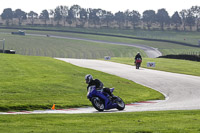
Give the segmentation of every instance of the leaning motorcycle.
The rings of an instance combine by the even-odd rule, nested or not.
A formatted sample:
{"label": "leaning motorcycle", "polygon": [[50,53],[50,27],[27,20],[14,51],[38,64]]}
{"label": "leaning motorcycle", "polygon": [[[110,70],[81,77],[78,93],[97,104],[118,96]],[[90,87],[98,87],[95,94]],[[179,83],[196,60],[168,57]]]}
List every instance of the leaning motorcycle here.
{"label": "leaning motorcycle", "polygon": [[[97,90],[95,86],[92,86],[88,88],[88,92],[87,97],[91,102],[94,108],[99,111],[101,112],[105,110],[113,109],[115,108],[119,110],[124,110],[125,106],[125,104],[123,100],[120,97],[116,96],[112,97],[114,98],[110,98],[109,94],[106,93],[101,91]],[[111,88],[111,94],[114,90],[114,88]]]}
{"label": "leaning motorcycle", "polygon": [[140,69],[139,68],[141,64],[142,60],[141,58],[137,58],[135,62],[136,68],[136,69]]}

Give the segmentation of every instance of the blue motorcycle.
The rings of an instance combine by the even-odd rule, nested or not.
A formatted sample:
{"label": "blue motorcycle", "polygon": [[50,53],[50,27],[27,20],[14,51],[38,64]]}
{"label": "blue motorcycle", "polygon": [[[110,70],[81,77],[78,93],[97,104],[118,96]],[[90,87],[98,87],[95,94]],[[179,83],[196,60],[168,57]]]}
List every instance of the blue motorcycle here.
{"label": "blue motorcycle", "polygon": [[[101,112],[102,111],[116,108],[116,109],[120,110],[124,110],[125,106],[125,104],[123,100],[119,97],[118,96],[114,96],[112,99],[109,94],[106,93],[99,90],[97,90],[95,86],[92,86],[88,88],[88,92],[87,97],[91,102],[94,108],[97,110]],[[111,93],[114,91],[114,88],[112,88],[110,89]]]}

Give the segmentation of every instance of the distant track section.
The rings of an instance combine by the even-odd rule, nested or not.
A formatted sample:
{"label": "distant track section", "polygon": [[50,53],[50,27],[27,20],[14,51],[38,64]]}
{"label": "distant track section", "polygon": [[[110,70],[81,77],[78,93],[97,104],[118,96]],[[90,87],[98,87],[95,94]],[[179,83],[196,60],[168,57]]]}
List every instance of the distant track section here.
{"label": "distant track section", "polygon": [[[96,40],[84,38],[71,37],[67,36],[59,36],[51,34],[52,35],[48,35],[50,37],[59,38],[66,39],[79,40],[91,42],[102,43],[112,44],[117,45],[121,45],[133,47],[139,48],[143,50],[144,50],[144,51],[150,59],[151,58],[155,58],[163,55],[162,54],[157,48],[155,48],[139,44],[133,44],[125,43],[117,42],[113,42],[101,40]],[[27,34],[25,35],[38,36],[47,36],[43,34]]]}
{"label": "distant track section", "polygon": [[131,36],[121,35],[107,34],[103,33],[87,32],[76,31],[70,30],[62,30],[46,29],[31,28],[15,27],[2,27],[1,25],[0,29],[12,29],[27,30],[43,31],[63,32],[72,33],[82,34],[95,35],[107,36],[116,37],[124,38],[133,39],[143,40],[150,41],[166,42],[171,43],[178,44],[186,46],[195,47],[200,47],[200,46],[196,45],[193,45],[188,43],[176,41],[171,40],[159,39],[146,38],[140,37]]}

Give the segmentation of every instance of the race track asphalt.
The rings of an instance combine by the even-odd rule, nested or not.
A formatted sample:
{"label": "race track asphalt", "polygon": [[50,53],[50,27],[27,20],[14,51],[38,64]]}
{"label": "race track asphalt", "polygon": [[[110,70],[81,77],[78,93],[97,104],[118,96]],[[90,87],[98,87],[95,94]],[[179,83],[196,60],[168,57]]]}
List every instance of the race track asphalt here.
{"label": "race track asphalt", "polygon": [[[144,111],[150,111],[173,110],[189,110],[200,109],[200,77],[173,73],[160,71],[141,68],[139,70],[135,69],[135,67],[128,65],[117,63],[106,61],[97,60],[81,59],[58,58],[56,59],[58,59],[75,65],[96,70],[98,70],[104,72],[124,78],[128,79],[142,85],[149,87],[162,93],[167,98],[164,100],[160,100],[150,101],[132,104],[133,105],[127,105],[124,111],[119,111],[121,112]],[[88,113],[95,112],[95,110],[86,108],[84,112],[84,109],[73,111],[71,112],[82,113]]]}

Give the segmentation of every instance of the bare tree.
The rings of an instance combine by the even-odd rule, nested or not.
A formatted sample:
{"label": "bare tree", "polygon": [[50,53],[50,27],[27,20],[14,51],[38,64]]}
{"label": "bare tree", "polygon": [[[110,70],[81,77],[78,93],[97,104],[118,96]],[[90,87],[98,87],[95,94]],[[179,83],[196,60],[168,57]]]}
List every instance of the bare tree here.
{"label": "bare tree", "polygon": [[200,6],[192,6],[191,10],[194,16],[195,16],[196,22],[196,27],[197,31],[200,31],[199,29],[200,21]]}
{"label": "bare tree", "polygon": [[182,24],[181,17],[179,15],[177,11],[172,15],[171,21],[174,25],[175,23],[176,30],[178,30],[178,27]]}
{"label": "bare tree", "polygon": [[143,12],[143,18],[142,16],[143,23],[144,21],[147,25],[149,31],[151,29],[149,28],[153,25],[151,24],[155,22],[156,14],[154,10],[147,10]]}
{"label": "bare tree", "polygon": [[38,14],[36,12],[32,11],[31,10],[28,14],[28,17],[31,21],[32,26],[34,24],[34,20],[38,18]]}
{"label": "bare tree", "polygon": [[186,22],[187,10],[183,9],[183,10],[179,12],[180,16],[181,17],[184,30],[185,32],[186,28]]}
{"label": "bare tree", "polygon": [[45,22],[45,26],[47,24],[47,20],[49,20],[49,12],[47,10],[43,10],[39,17],[39,18]]}
{"label": "bare tree", "polygon": [[113,22],[114,16],[111,12],[107,12],[103,15],[105,15],[102,20],[105,24],[106,22],[107,27],[110,27],[111,22]]}
{"label": "bare tree", "polygon": [[120,28],[122,28],[125,21],[125,17],[124,13],[119,11],[120,12],[115,13],[114,19],[116,20],[119,27]]}
{"label": "bare tree", "polygon": [[134,30],[137,24],[138,26],[139,21],[140,23],[141,16],[139,12],[134,10],[132,11],[131,11],[129,15],[131,23],[133,27]]}
{"label": "bare tree", "polygon": [[191,9],[188,9],[187,11],[186,20],[186,24],[190,27],[190,31],[192,31],[192,28],[195,24],[195,18]]}
{"label": "bare tree", "polygon": [[130,11],[128,10],[127,9],[124,13],[124,18],[126,26],[126,28],[128,28],[128,24],[130,20],[130,16],[128,15],[130,15]]}
{"label": "bare tree", "polygon": [[159,9],[156,15],[156,20],[159,24],[160,23],[161,30],[164,30],[164,25],[170,22],[170,18],[167,11],[163,8],[164,9]]}
{"label": "bare tree", "polygon": [[11,8],[6,8],[5,10],[4,8],[2,15],[1,13],[1,18],[4,20],[6,20],[6,24],[8,27],[11,19],[12,21],[13,17],[13,12]]}
{"label": "bare tree", "polygon": [[89,15],[86,9],[82,8],[80,11],[80,17],[81,27],[84,27],[85,23],[88,21],[88,17]]}
{"label": "bare tree", "polygon": [[20,9],[16,9],[14,12],[14,18],[17,18],[18,20],[19,27],[21,25],[23,20],[27,19],[27,13],[26,13]]}

